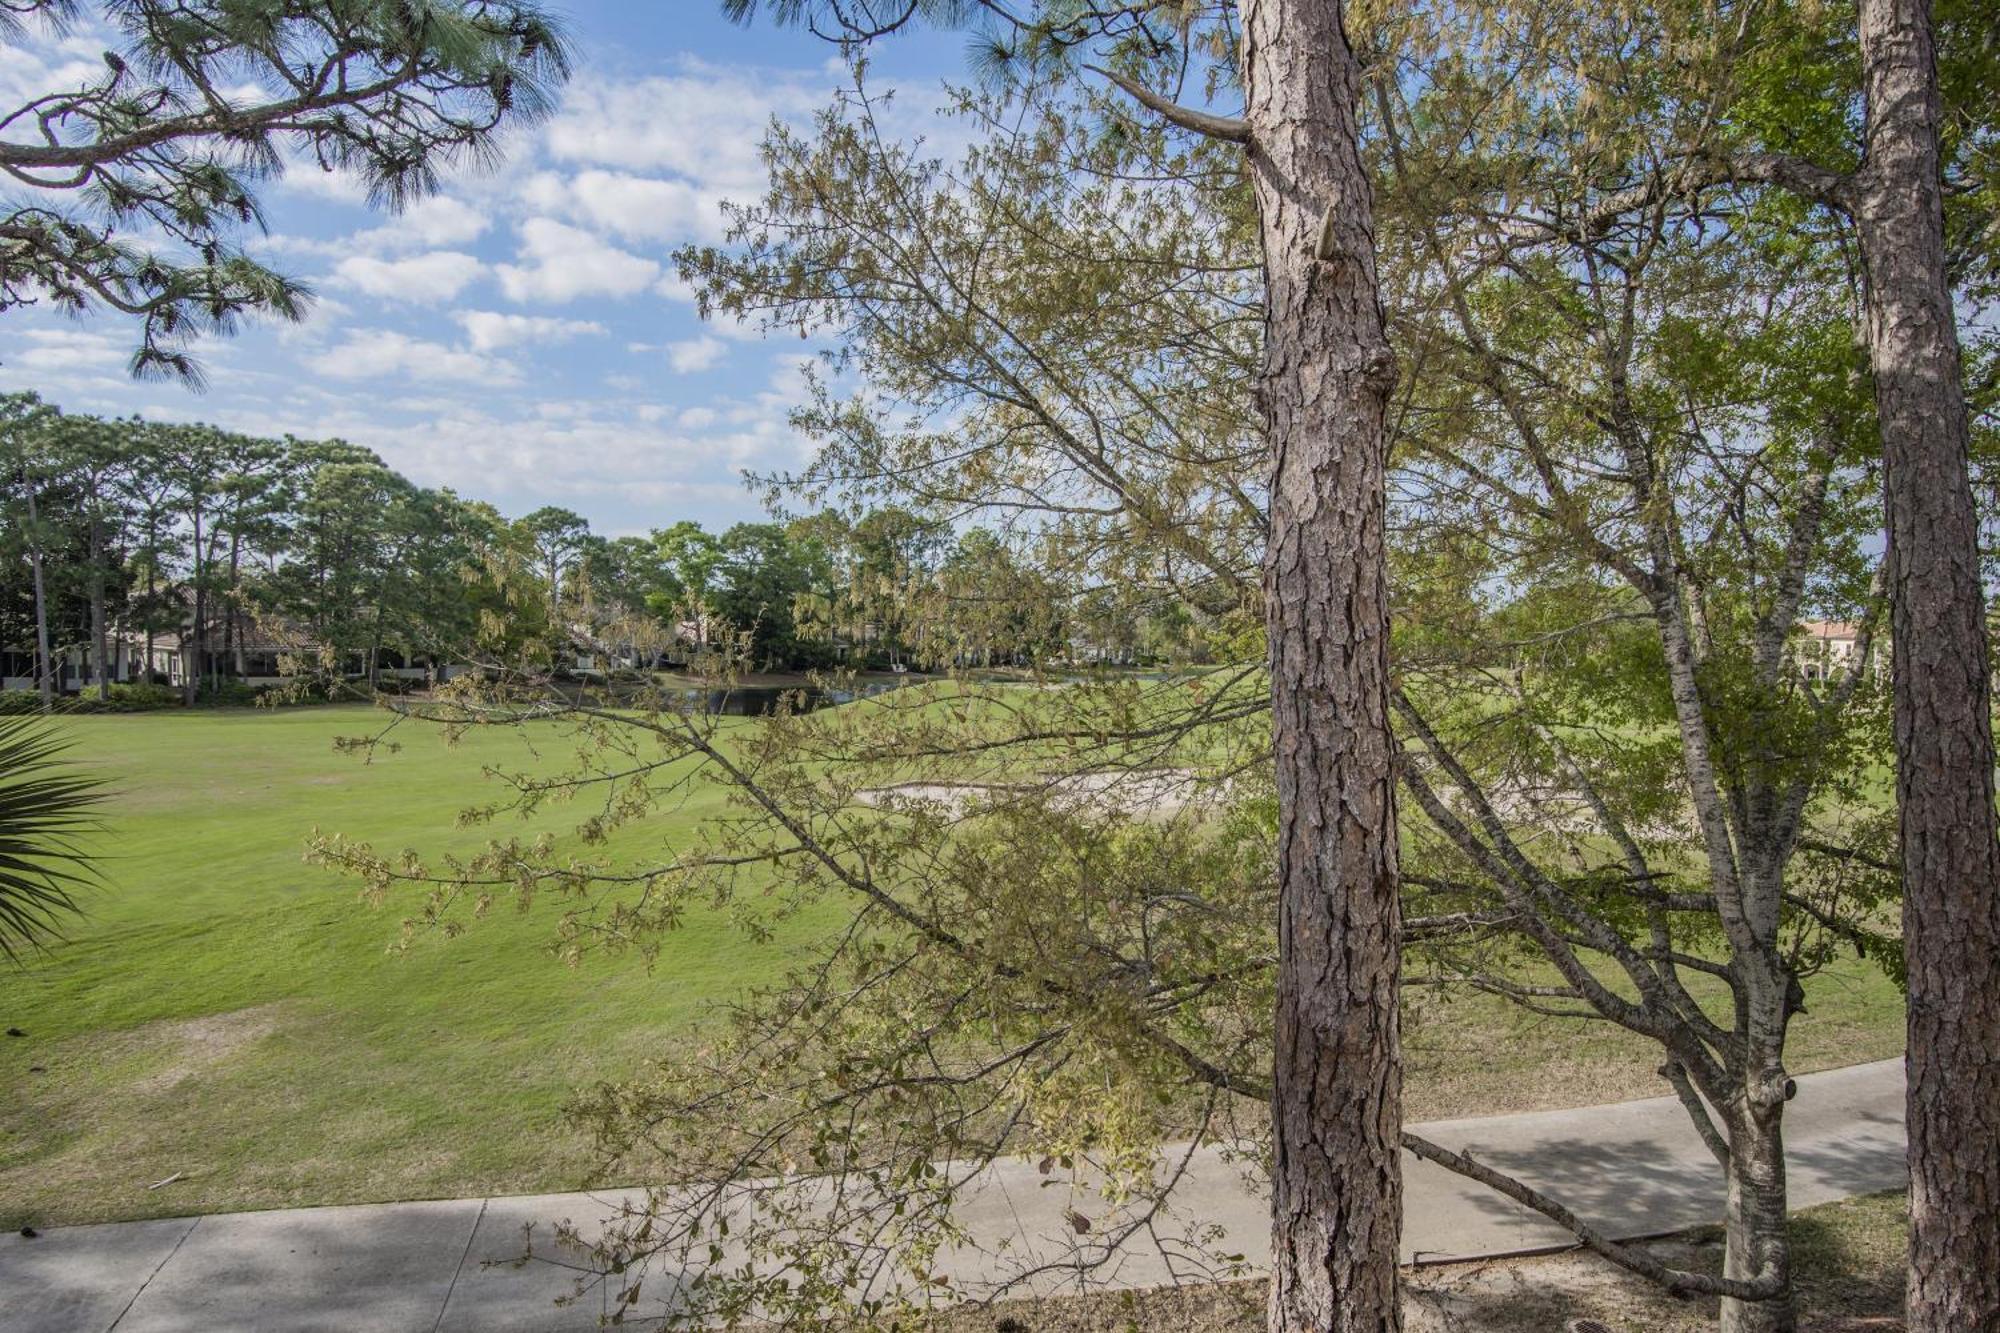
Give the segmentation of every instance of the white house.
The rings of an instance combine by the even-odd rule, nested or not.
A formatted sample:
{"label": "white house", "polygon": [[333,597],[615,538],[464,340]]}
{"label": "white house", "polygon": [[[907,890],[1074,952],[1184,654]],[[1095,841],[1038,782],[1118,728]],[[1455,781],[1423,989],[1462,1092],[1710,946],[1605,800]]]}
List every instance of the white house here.
{"label": "white house", "polygon": [[[58,645],[52,651],[55,686],[58,693],[78,694],[95,683],[94,643]],[[146,679],[146,636],[123,631],[108,633],[108,675],[111,683],[126,683]],[[9,690],[32,690],[38,688],[35,650],[31,645],[11,645],[0,650],[0,687]],[[156,634],[153,639],[151,670],[173,682],[179,682],[179,642],[173,634]]]}

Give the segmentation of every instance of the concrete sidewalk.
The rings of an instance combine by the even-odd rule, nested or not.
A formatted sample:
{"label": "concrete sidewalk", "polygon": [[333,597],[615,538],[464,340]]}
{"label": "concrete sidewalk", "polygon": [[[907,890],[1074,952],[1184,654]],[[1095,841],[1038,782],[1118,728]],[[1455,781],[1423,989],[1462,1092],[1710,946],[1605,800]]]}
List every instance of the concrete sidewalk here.
{"label": "concrete sidewalk", "polygon": [[[541,1259],[519,1267],[524,1224],[544,1239],[565,1218],[587,1229],[638,1194],[614,1192],[284,1210],[55,1229],[35,1239],[0,1237],[0,1333],[306,1333],[552,1333],[597,1327],[598,1305],[555,1307],[572,1290],[573,1271]],[[1652,1235],[1719,1219],[1723,1200],[1719,1172],[1674,1098],[1432,1124],[1418,1131],[1541,1187],[1614,1236]],[[1896,1059],[1803,1077],[1786,1119],[1791,1200],[1798,1208],[1904,1184],[1903,1063]],[[940,1260],[960,1291],[969,1291],[1023,1257],[1058,1259],[1077,1244],[1064,1213],[1092,1202],[1048,1185],[1031,1162],[1008,1162],[986,1171],[958,1213],[976,1242]],[[1566,1246],[1567,1234],[1482,1186],[1406,1156],[1405,1260],[1422,1261]],[[1218,1226],[1259,1272],[1270,1254],[1265,1200],[1213,1152],[1197,1152],[1175,1196],[1181,1217]],[[1145,1287],[1171,1281],[1180,1269],[1173,1254],[1139,1245],[1095,1275],[1110,1286]]]}

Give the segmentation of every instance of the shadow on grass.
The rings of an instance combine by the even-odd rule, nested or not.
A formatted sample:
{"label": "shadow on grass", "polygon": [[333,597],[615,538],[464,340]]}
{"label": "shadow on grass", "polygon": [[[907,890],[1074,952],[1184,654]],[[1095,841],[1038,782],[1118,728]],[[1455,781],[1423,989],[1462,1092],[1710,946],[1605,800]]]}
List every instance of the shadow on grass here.
{"label": "shadow on grass", "polygon": [[1905,1194],[1895,1192],[1866,1196],[1794,1216],[1791,1230],[1797,1274],[1808,1315],[1823,1321],[1807,1325],[1821,1333],[1851,1330],[1899,1328],[1906,1272],[1907,1208]]}

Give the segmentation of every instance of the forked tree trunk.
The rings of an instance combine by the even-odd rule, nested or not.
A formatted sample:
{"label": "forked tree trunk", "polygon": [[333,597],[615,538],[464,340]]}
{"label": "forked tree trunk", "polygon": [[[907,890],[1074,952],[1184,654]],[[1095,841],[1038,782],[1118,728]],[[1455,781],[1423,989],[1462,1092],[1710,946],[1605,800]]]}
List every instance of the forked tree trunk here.
{"label": "forked tree trunk", "polygon": [[1264,574],[1279,801],[1279,974],[1274,1063],[1273,1269],[1268,1324],[1275,1333],[1377,1333],[1398,1329],[1397,1266],[1401,1218],[1400,1067],[1397,1015],[1400,922],[1384,556],[1384,412],[1394,375],[1378,294],[1371,219],[1372,194],[1356,145],[1357,72],[1337,0],[1245,0],[1242,6],[1245,111],[1266,275],[1266,351],[1259,386],[1271,453],[1269,542]]}
{"label": "forked tree trunk", "polygon": [[2000,1328],[2000,958],[2000,834],[1995,820],[1994,749],[1976,515],[1968,478],[1968,421],[1954,313],[1945,265],[1939,147],[1940,104],[1929,0],[1859,0],[1866,120],[1866,156],[1855,186],[1854,214],[1867,276],[1867,331],[1884,453],[1898,797],[1909,988],[1907,1065],[1911,1235],[1908,1319],[1912,1333],[1987,1333]]}

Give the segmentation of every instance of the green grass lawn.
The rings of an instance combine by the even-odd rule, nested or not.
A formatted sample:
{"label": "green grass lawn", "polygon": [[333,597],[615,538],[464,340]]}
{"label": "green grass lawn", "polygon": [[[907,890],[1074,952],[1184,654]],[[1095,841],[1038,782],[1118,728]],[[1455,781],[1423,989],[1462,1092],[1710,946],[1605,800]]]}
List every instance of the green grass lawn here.
{"label": "green grass lawn", "polygon": [[[705,1003],[778,971],[787,946],[753,944],[717,916],[696,916],[670,938],[651,973],[634,957],[590,959],[572,970],[548,954],[555,903],[522,914],[505,905],[456,941],[429,936],[393,955],[403,914],[362,904],[355,884],[300,859],[313,826],[372,840],[380,850],[470,848],[521,823],[458,830],[456,811],[494,796],[480,766],[532,767],[541,762],[521,737],[486,731],[448,748],[434,734],[403,728],[404,749],[366,763],[333,750],[334,738],[363,731],[383,716],[365,707],[74,718],[77,756],[115,778],[107,887],[89,898],[89,914],[50,955],[0,973],[0,1022],[28,1035],[0,1041],[0,1219],[11,1225],[263,1206],[573,1187],[588,1171],[587,1147],[561,1125],[560,1104],[579,1083],[623,1072],[685,1034]],[[646,837],[699,818],[721,799],[711,790]],[[562,830],[577,811],[559,805],[526,827]],[[156,1191],[145,1187],[178,1171],[184,1179]]]}
{"label": "green grass lawn", "polygon": [[[0,967],[0,1024],[27,1035],[0,1039],[0,1223],[9,1227],[276,1206],[576,1188],[590,1177],[591,1154],[560,1113],[572,1089],[623,1074],[688,1037],[707,1005],[778,973],[793,950],[833,922],[837,902],[790,923],[772,944],[754,943],[716,912],[692,912],[649,970],[635,957],[593,957],[570,969],[550,955],[555,902],[521,915],[505,904],[459,939],[425,936],[394,954],[406,905],[367,906],[352,882],[300,859],[314,826],[374,842],[379,851],[467,849],[524,827],[456,828],[456,812],[497,796],[480,769],[555,766],[568,747],[501,731],[475,732],[454,748],[421,728],[402,728],[403,749],[365,764],[333,743],[383,720],[368,708],[176,713],[72,718],[77,755],[117,783],[107,817],[108,880],[66,942],[20,969]],[[1656,1053],[1606,1024],[1579,1027],[1525,1016],[1494,1000],[1468,997],[1417,1014],[1408,1031],[1410,1118],[1422,1119],[1660,1095]],[[1794,1066],[1801,1071],[1890,1055],[1901,1049],[1901,998],[1871,966],[1853,963],[1810,983],[1811,1013],[1795,1025]],[[618,838],[619,855],[640,855],[720,810],[720,790],[699,788],[686,805]],[[564,831],[580,811],[556,805],[525,828]]]}
{"label": "green grass lawn", "polygon": [[[1657,1074],[1661,1049],[1609,1023],[1557,1019],[1536,1015],[1491,997],[1458,993],[1410,999],[1405,1013],[1406,1118],[1415,1121],[1585,1105],[1669,1095],[1670,1089]],[[1793,1018],[1785,1063],[1794,1075],[1899,1056],[1904,1046],[1904,1003],[1900,990],[1872,963],[1845,957],[1805,981],[1808,1011]],[[1706,978],[1689,977],[1689,989],[1720,1018],[1725,1018],[1722,987]],[[1551,968],[1545,975],[1551,983],[1559,980]]]}

